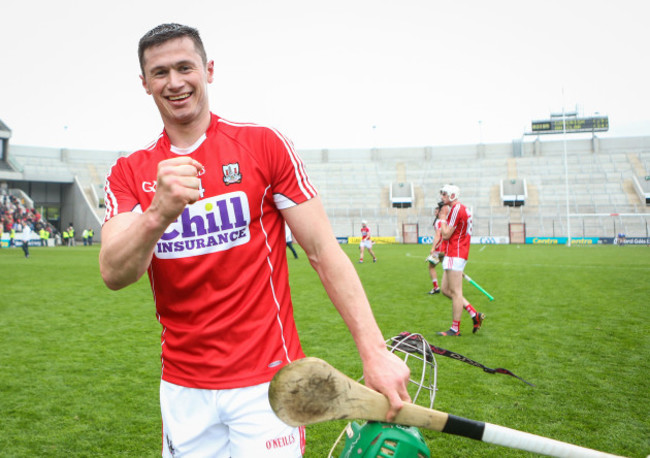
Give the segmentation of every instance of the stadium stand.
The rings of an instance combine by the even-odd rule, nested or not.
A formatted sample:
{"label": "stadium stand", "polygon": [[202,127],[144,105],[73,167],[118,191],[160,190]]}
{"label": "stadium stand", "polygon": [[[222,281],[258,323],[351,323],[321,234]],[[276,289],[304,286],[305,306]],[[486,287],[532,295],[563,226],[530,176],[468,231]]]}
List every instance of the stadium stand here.
{"label": "stadium stand", "polygon": [[[567,175],[564,168],[562,141],[546,141],[521,142],[521,155],[513,158],[513,146],[509,144],[414,148],[402,148],[397,155],[395,150],[337,151],[301,151],[314,182],[321,188],[324,202],[336,234],[341,236],[358,234],[361,219],[368,219],[375,234],[400,238],[402,223],[418,223],[420,235],[432,235],[431,221],[440,186],[449,181],[461,186],[461,200],[473,209],[475,234],[482,236],[507,236],[509,222],[524,222],[530,236],[562,236],[567,234]],[[646,173],[650,148],[648,137],[599,139],[598,153],[593,152],[593,139],[568,140],[568,154],[569,212],[584,217],[571,216],[572,236],[585,237],[612,237],[621,232],[642,237],[648,237],[648,209],[644,200],[632,192],[634,171],[641,163],[642,171],[635,174]],[[415,196],[412,208],[393,209],[387,199],[389,188],[396,180],[413,183]],[[526,182],[526,205],[515,208],[505,207],[500,196],[500,183],[509,181]],[[402,164],[406,176],[398,176],[397,164]],[[365,158],[368,162],[359,166],[360,158]]]}
{"label": "stadium stand", "polygon": [[[404,224],[416,224],[420,236],[432,236],[433,209],[439,199],[439,188],[446,183],[454,183],[461,188],[461,201],[473,210],[474,234],[478,236],[501,237],[508,236],[509,223],[525,223],[527,235],[537,237],[565,236],[567,232],[567,180],[569,187],[568,202],[572,235],[579,237],[613,237],[622,232],[629,236],[648,237],[650,223],[648,201],[650,194],[650,137],[623,137],[619,138],[574,138],[567,141],[567,171],[564,166],[562,141],[534,139],[509,143],[428,147],[299,150],[312,181],[318,189],[336,236],[358,236],[363,218],[368,221],[374,236],[402,238]],[[42,148],[11,145],[11,152],[0,171],[0,180],[25,190],[57,185],[61,187],[60,217],[62,222],[75,221],[75,227],[92,227],[100,235],[100,222],[103,215],[103,180],[110,167],[125,152]],[[517,185],[516,196],[525,182],[525,205],[506,206],[500,192],[502,183]],[[395,206],[390,198],[406,189],[410,206]],[[36,206],[53,204],[47,192],[34,197]]]}

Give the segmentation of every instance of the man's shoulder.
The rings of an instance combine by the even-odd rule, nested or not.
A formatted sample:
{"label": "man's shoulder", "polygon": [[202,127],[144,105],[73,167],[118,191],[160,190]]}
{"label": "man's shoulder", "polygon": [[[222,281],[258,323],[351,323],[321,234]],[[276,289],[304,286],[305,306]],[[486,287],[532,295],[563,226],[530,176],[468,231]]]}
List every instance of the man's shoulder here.
{"label": "man's shoulder", "polygon": [[218,117],[217,120],[217,126],[218,132],[239,142],[250,140],[259,140],[270,137],[273,138],[286,139],[278,130],[272,127],[252,122],[237,122]]}
{"label": "man's shoulder", "polygon": [[455,211],[460,214],[461,213],[468,213],[468,207],[460,202],[456,202],[452,207],[451,211]]}
{"label": "man's shoulder", "polygon": [[132,157],[132,156],[136,158],[147,157],[155,153],[160,151],[167,150],[170,148],[168,140],[166,138],[164,133],[161,133],[158,137],[145,146],[130,153],[124,157]]}
{"label": "man's shoulder", "polygon": [[153,158],[157,158],[159,154],[164,154],[164,147],[161,141],[163,137],[162,135],[144,147],[120,156],[115,162],[112,167],[116,165],[123,165],[128,164],[133,167],[133,166],[137,167],[149,162]]}

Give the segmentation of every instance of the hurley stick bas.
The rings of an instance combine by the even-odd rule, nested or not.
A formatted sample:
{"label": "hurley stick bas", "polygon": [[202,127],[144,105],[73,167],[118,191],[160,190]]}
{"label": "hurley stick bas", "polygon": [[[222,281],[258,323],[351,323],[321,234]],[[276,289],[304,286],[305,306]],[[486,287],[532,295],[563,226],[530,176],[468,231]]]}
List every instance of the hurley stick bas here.
{"label": "hurley stick bas", "polygon": [[[318,358],[308,357],[294,362],[280,369],[269,385],[269,398],[271,406],[276,415],[286,423],[294,427],[328,421],[346,419],[357,419],[369,421],[385,421],[389,405],[387,398],[381,394],[362,385],[337,370],[326,362]],[[465,437],[488,443],[550,456],[583,458],[596,457],[611,457],[615,456],[603,452],[500,426],[468,419],[413,404],[405,404],[392,423],[416,427]]]}

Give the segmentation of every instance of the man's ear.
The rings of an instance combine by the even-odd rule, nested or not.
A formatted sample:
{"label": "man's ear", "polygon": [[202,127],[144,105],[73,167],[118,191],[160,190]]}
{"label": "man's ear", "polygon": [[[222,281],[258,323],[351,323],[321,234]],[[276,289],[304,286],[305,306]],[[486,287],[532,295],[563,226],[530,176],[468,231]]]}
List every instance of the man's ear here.
{"label": "man's ear", "polygon": [[140,79],[141,79],[141,83],[143,87],[148,95],[151,95],[151,91],[149,89],[145,78],[143,75],[139,75]]}
{"label": "man's ear", "polygon": [[213,82],[214,78],[214,60],[209,60],[206,65],[207,81],[209,84]]}

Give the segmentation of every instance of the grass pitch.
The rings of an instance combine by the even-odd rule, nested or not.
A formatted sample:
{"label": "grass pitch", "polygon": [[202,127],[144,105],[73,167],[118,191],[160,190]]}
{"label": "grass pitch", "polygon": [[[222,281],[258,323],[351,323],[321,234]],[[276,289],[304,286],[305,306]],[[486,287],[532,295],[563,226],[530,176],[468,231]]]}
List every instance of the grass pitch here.
{"label": "grass pitch", "polygon": [[[418,245],[376,245],[377,263],[355,264],[383,332],[387,338],[403,331],[420,332],[433,344],[462,354],[491,367],[504,367],[536,385],[534,389],[509,376],[487,374],[477,368],[438,356],[438,391],[434,408],[460,416],[492,423],[628,457],[644,457],[650,453],[650,325],[647,320],[650,271],[650,250],[646,247],[473,245],[466,272],[496,298],[492,302],[467,282],[463,283],[466,298],[488,317],[479,333],[471,334],[471,319],[464,313],[460,338],[438,338],[434,332],[449,328],[452,308],[447,297],[426,295],[430,285],[425,260],[429,247]],[[80,247],[32,248],[30,260],[25,260],[20,249],[0,249],[0,455],[10,457],[109,456],[160,457],[161,431],[158,402],[160,326],[157,322],[147,279],[116,293],[105,288],[98,273],[98,247]],[[301,251],[299,260],[289,259],[296,318],[306,355],[321,357],[354,379],[362,374],[354,343]],[[531,454],[430,431],[422,431],[434,456],[467,457],[527,457]],[[346,422],[331,422],[307,427],[307,458],[324,457]],[[358,260],[357,246],[342,246],[354,263]]]}

